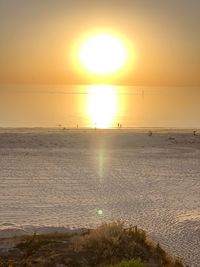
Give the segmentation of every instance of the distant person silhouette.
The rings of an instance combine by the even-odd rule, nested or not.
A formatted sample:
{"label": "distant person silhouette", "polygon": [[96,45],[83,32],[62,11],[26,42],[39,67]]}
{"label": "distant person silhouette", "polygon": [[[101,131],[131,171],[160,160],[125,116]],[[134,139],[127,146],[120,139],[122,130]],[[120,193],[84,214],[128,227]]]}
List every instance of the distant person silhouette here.
{"label": "distant person silhouette", "polygon": [[197,136],[196,131],[197,130],[193,131],[193,135],[196,136]]}

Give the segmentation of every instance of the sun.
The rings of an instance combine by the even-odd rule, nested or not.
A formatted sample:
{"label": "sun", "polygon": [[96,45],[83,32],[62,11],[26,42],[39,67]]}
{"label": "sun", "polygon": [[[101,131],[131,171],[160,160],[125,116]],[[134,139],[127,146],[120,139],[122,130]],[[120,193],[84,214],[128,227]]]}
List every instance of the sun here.
{"label": "sun", "polygon": [[127,52],[125,46],[122,41],[118,38],[109,34],[104,33],[100,33],[90,37],[84,41],[80,49],[80,57],[81,65],[89,72],[93,74],[100,75],[108,75],[116,72],[122,68],[125,64],[127,60]]}
{"label": "sun", "polygon": [[106,128],[110,127],[116,114],[117,110],[117,97],[115,89],[112,86],[108,85],[98,85],[94,86],[91,86],[89,89],[88,95],[87,112],[93,126],[93,127],[98,128]]}

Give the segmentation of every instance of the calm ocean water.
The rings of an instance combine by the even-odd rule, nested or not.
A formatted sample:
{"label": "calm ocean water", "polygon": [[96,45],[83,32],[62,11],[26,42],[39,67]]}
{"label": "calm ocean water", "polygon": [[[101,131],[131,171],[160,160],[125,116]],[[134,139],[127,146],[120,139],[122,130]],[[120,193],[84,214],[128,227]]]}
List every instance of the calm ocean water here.
{"label": "calm ocean water", "polygon": [[[0,85],[0,126],[14,126],[30,127],[35,126],[54,127],[58,125],[62,125],[66,127],[76,127],[77,123],[81,127],[92,127],[91,120],[87,113],[88,99],[91,91],[95,86],[36,85],[31,85],[6,86]],[[200,107],[199,103],[200,97],[200,88],[190,87],[150,87],[112,86],[116,96],[116,113],[110,124],[111,127],[116,127],[117,123],[121,123],[125,127],[181,127],[185,128],[190,127],[199,127],[200,115]],[[105,99],[102,104],[100,103],[99,109],[104,109],[105,104],[109,105],[110,98],[104,97]],[[105,89],[105,86],[99,86],[99,90]]]}

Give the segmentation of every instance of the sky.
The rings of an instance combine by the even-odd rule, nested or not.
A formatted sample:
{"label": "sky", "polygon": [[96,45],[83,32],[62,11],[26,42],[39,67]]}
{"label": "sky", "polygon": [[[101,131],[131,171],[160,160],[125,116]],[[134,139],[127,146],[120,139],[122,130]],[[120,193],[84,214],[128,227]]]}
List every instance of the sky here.
{"label": "sky", "polygon": [[[72,62],[72,51],[77,41],[85,33],[98,29],[107,29],[117,32],[131,43],[134,51],[135,57],[128,72],[112,81],[115,84],[130,85],[153,86],[200,86],[200,71],[200,18],[199,14],[200,6],[199,0],[105,0],[0,0],[0,84],[88,84],[92,82],[89,76],[81,74],[75,67],[76,62]],[[97,83],[101,81],[97,79]]]}

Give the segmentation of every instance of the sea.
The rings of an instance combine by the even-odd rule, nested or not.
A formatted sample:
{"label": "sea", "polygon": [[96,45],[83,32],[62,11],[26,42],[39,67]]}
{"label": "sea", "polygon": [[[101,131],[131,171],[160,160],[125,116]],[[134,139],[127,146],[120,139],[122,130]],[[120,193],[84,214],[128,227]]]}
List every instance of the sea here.
{"label": "sea", "polygon": [[[200,119],[200,107],[199,103],[200,97],[200,87],[158,87],[103,85],[0,85],[0,127],[55,127],[59,125],[67,128],[86,127],[115,127],[120,124],[124,127],[156,127],[179,128],[198,128]],[[102,111],[104,115],[103,121],[108,116],[108,124],[100,123]],[[93,110],[87,111],[91,106]],[[91,114],[96,112],[96,117]]]}

